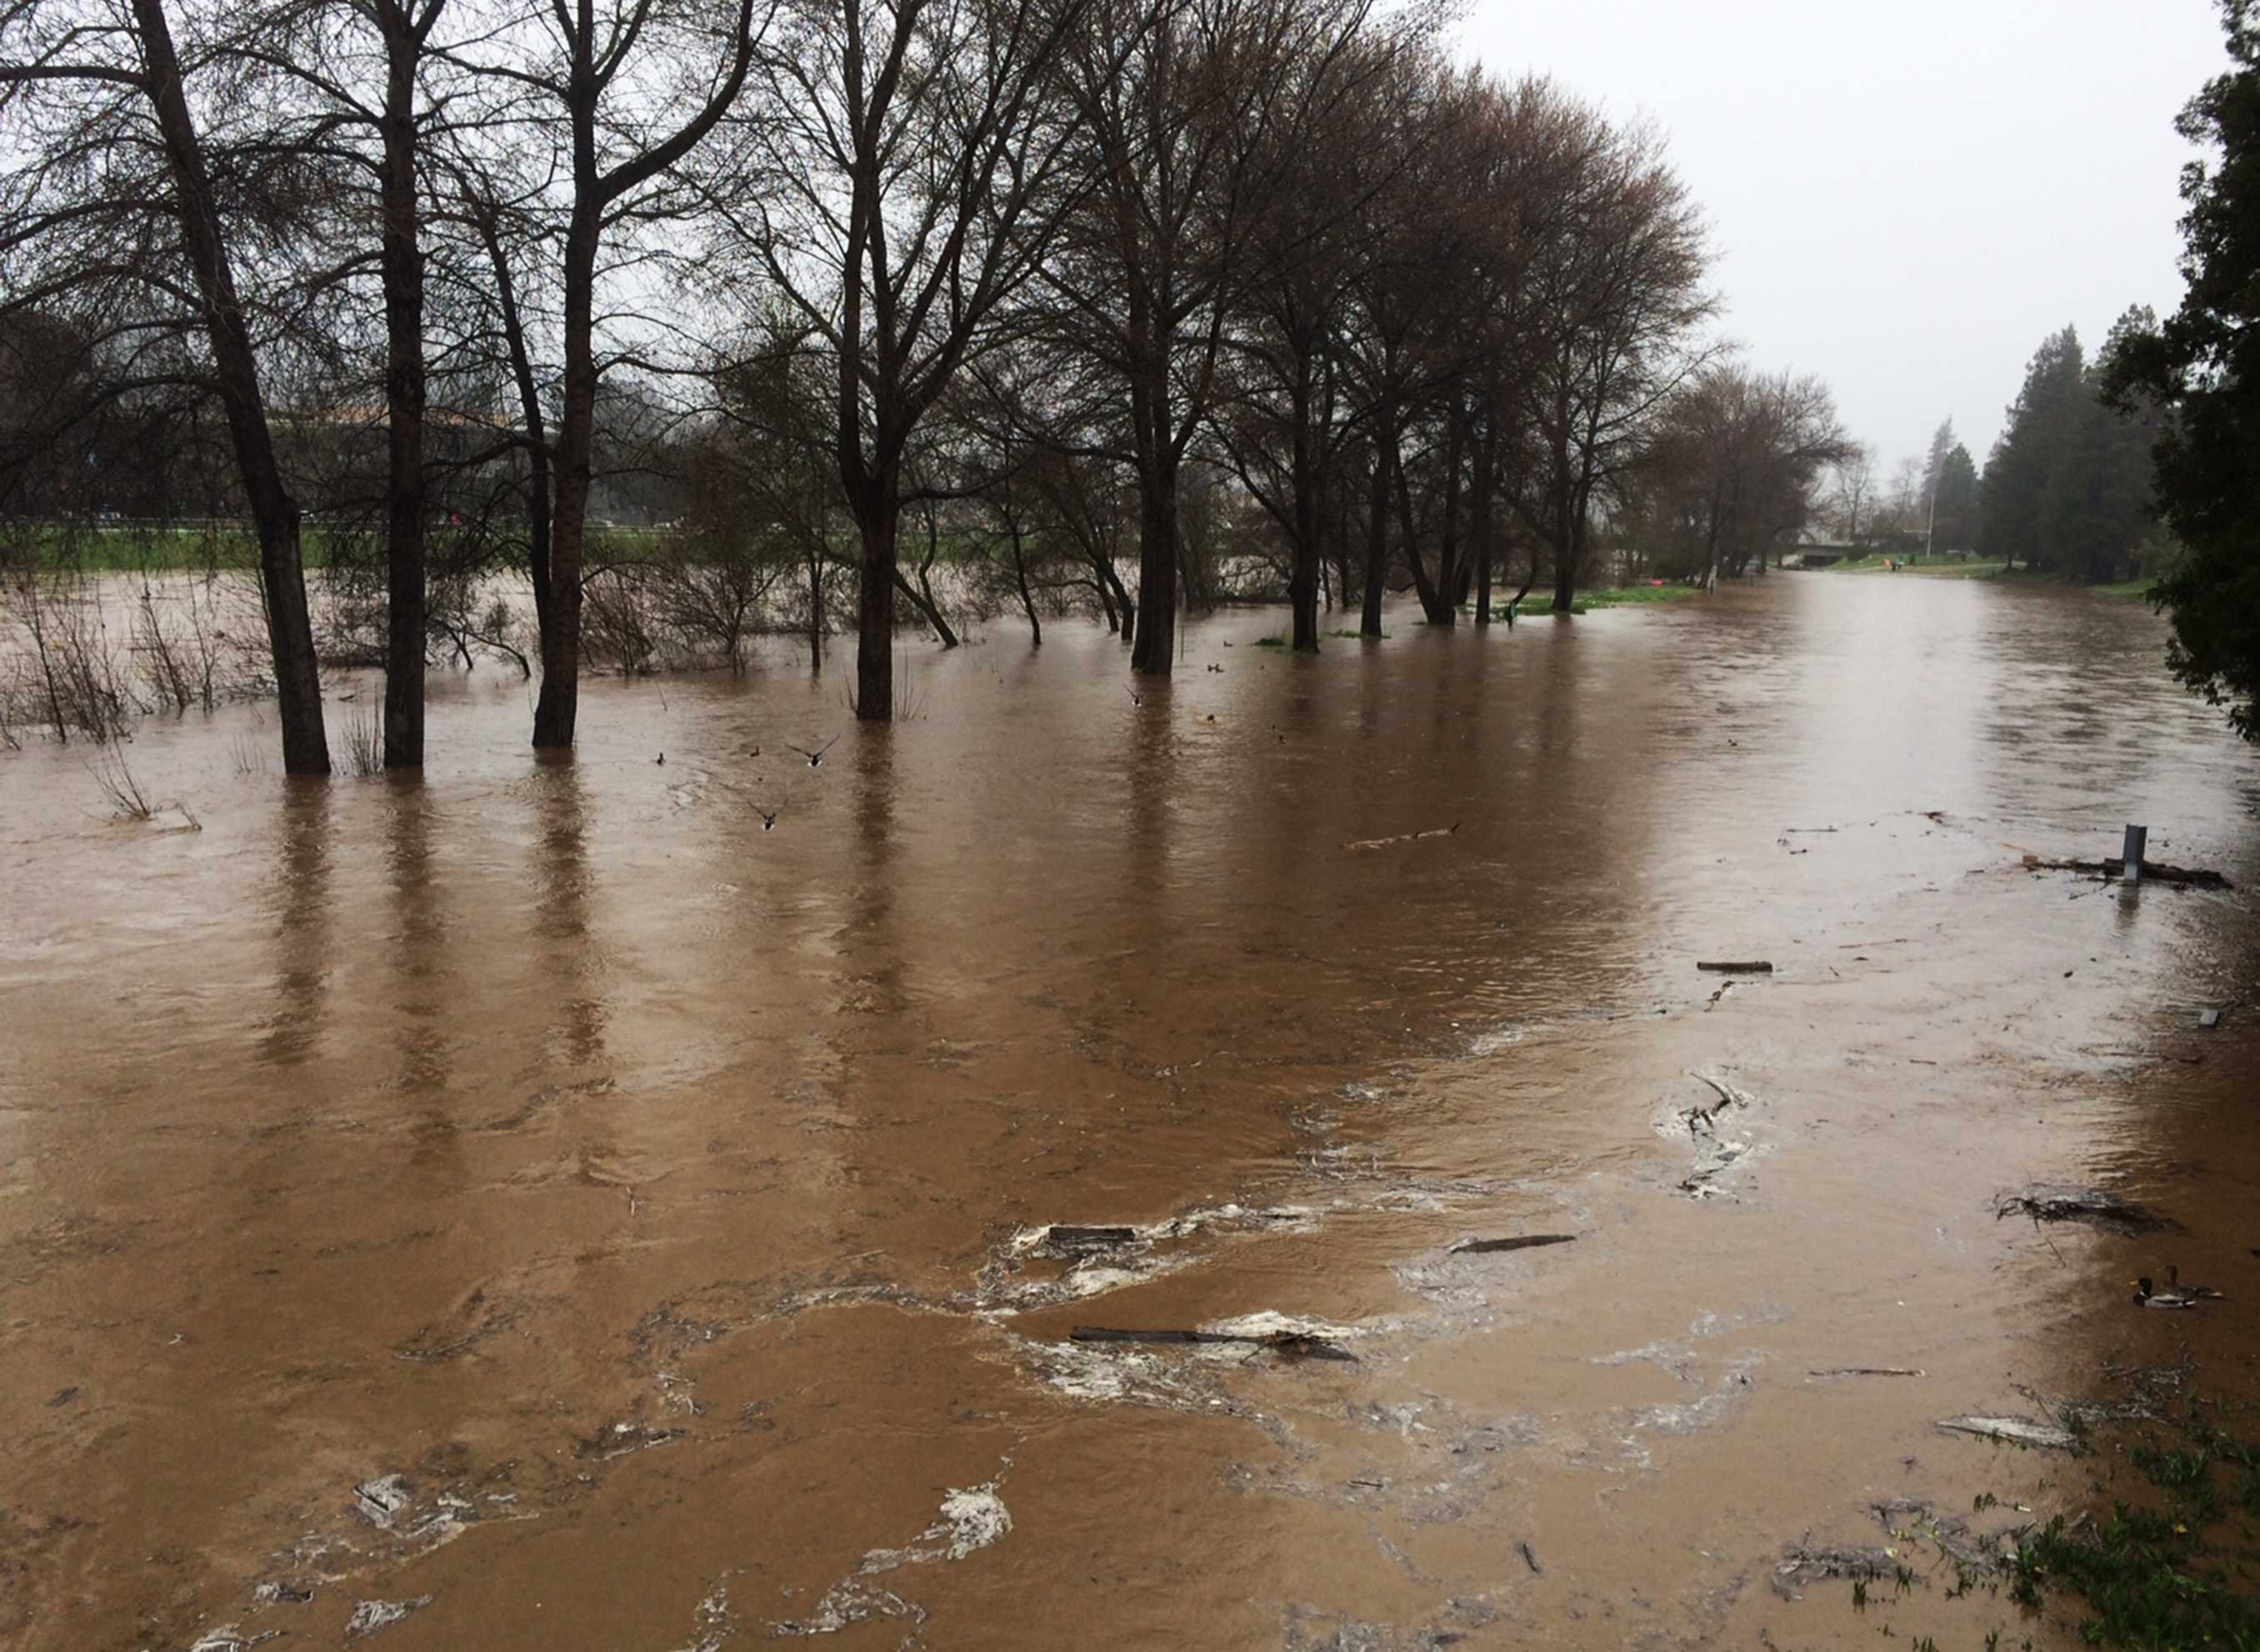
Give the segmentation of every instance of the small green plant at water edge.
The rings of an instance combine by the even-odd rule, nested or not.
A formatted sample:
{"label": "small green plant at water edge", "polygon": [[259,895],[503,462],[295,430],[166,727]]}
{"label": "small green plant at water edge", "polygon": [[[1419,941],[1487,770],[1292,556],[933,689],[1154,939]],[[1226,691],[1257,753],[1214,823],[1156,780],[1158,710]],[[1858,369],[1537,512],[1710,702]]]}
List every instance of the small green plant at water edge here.
{"label": "small green plant at water edge", "polygon": [[1282,649],[1288,646],[1288,639],[1279,636],[1274,635],[1257,639],[1255,646],[1261,647]]}
{"label": "small green plant at water edge", "polygon": [[2127,1461],[2168,1495],[2165,1510],[2137,1509],[2120,1502],[2109,1520],[2084,1530],[2073,1530],[2060,1515],[2024,1541],[2014,1558],[2012,1598],[2020,1605],[2038,1606],[2044,1585],[2067,1589],[2083,1597],[2093,1615],[2079,1626],[2087,1643],[2127,1648],[2260,1648],[2260,1605],[2237,1586],[2249,1576],[2249,1553],[2239,1555],[2233,1581],[2221,1556],[2208,1550],[2206,1527],[2225,1512],[2225,1500],[2210,1471],[2219,1462],[2246,1470],[2235,1501],[2248,1512],[2260,1505],[2260,1467],[2252,1449],[2200,1424],[2191,1427],[2189,1443],[2166,1448],[2140,1442],[2128,1449]]}
{"label": "small green plant at water edge", "polygon": [[1865,1579],[1855,1579],[1852,1585],[1852,1604],[1856,1613],[1865,1613],[1868,1598],[1867,1584]]}

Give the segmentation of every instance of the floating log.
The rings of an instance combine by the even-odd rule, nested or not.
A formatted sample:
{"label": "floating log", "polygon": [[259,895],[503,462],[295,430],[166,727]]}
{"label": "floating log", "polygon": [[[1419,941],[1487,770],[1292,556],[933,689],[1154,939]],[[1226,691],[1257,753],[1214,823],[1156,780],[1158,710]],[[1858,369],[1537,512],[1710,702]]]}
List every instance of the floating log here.
{"label": "floating log", "polygon": [[1550,1234],[1494,1238],[1473,1238],[1460,1241],[1448,1247],[1448,1254],[1495,1254],[1572,1242],[1577,1235]]}
{"label": "floating log", "polygon": [[1943,1420],[1936,1425],[1943,1431],[1960,1433],[2037,1448],[2069,1450],[2078,1446],[2077,1437],[2061,1427],[2020,1417],[1970,1415]]}
{"label": "floating log", "polygon": [[1054,1224],[1048,1227],[1040,1244],[1055,1250],[1085,1250],[1109,1248],[1134,1243],[1139,1238],[1136,1230],[1127,1226],[1084,1226]]}
{"label": "floating log", "polygon": [[1070,1341],[1097,1343],[1182,1345],[1191,1344],[1230,1344],[1269,1350],[1288,1357],[1353,1361],[1355,1356],[1338,1345],[1308,1333],[1288,1331],[1263,1333],[1225,1333],[1170,1328],[1142,1329],[1076,1326],[1069,1333]]}
{"label": "floating log", "polygon": [[1349,850],[1370,850],[1395,845],[1453,835],[1459,830],[1459,823],[1455,822],[1448,827],[1437,828],[1376,839],[1347,842],[1344,847]]}
{"label": "floating log", "polygon": [[1771,974],[1775,966],[1768,961],[1698,961],[1696,967],[1700,971],[1731,974]]}

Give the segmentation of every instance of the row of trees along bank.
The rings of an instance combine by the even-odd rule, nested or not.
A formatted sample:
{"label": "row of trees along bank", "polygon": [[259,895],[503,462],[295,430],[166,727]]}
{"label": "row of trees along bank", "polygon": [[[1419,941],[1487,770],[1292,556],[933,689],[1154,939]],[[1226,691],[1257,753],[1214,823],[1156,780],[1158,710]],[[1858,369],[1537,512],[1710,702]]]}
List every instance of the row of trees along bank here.
{"label": "row of trees along bank", "polygon": [[360,583],[383,629],[385,763],[422,763],[426,657],[483,637],[463,593],[513,570],[531,583],[540,678],[533,744],[569,747],[597,611],[633,566],[608,518],[669,522],[683,611],[730,632],[789,613],[819,655],[837,603],[856,632],[855,712],[893,715],[892,639],[905,614],[955,641],[937,563],[970,566],[1027,611],[1087,602],[1122,634],[1136,671],[1169,672],[1179,606],[1222,596],[1218,533],[1284,588],[1297,649],[1317,650],[1321,603],[1353,605],[1377,635],[1384,591],[1410,583],[1431,623],[1477,622],[1545,576],[1566,612],[1603,519],[1640,524],[1728,572],[1764,554],[1840,437],[1823,389],[1755,375],[1697,346],[1712,310],[1700,218],[1652,130],[1613,123],[1560,86],[1454,66],[1436,6],[1327,0],[25,0],[0,12],[0,503],[19,561],[105,513],[236,516],[255,540],[287,769],[329,768],[306,567],[311,514],[325,579]]}

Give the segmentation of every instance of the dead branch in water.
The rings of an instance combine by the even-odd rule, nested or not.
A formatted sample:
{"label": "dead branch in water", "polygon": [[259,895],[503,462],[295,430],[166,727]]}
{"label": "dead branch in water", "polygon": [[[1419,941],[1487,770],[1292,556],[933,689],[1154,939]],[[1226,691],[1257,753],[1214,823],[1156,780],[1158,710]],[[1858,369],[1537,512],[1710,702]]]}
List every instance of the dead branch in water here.
{"label": "dead branch in water", "polygon": [[[2177,887],[2228,890],[2235,887],[2224,875],[2209,869],[2185,869],[2144,858],[2141,867],[2141,881],[2160,883]],[[2118,856],[2092,861],[2048,859],[2027,852],[2020,863],[2028,871],[2070,871],[2106,882],[2124,879],[2126,862]]]}
{"label": "dead branch in water", "polygon": [[1495,1254],[1572,1242],[1577,1236],[1570,1234],[1537,1234],[1499,1238],[1476,1238],[1459,1241],[1448,1248],[1448,1254],[1461,1255]]}
{"label": "dead branch in water", "polygon": [[1348,850],[1370,850],[1405,843],[1448,836],[1457,833],[1460,823],[1455,822],[1448,827],[1437,828],[1376,839],[1347,842],[1344,847]]}
{"label": "dead branch in water", "polygon": [[1994,1202],[1997,1220],[2016,1213],[2029,1216],[2035,1224],[2080,1221],[2128,1234],[2173,1230],[2178,1224],[2140,1205],[2099,1189],[2066,1185],[2038,1185],[2000,1194]]}
{"label": "dead branch in water", "polygon": [[1772,974],[1775,966],[1768,961],[1698,961],[1696,967],[1699,971],[1730,974]]}

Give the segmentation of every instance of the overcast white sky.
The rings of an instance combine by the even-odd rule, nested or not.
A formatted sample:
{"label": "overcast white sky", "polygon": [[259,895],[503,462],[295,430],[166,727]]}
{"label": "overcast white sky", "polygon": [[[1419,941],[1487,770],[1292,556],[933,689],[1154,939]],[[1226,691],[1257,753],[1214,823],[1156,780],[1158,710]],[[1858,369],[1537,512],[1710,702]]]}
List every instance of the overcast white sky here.
{"label": "overcast white sky", "polygon": [[1949,415],[1981,467],[2040,338],[2069,320],[2091,350],[2128,303],[2170,310],[2178,299],[2178,172],[2190,152],[2172,130],[2173,117],[2201,82],[2227,63],[2213,0],[1906,0],[1891,6],[1814,0],[1474,0],[1462,34],[1465,51],[1503,75],[1545,71],[1620,118],[1654,117],[1712,225],[1726,329],[1761,367],[1816,371],[1832,383],[1849,432],[1877,447],[1885,473]]}

